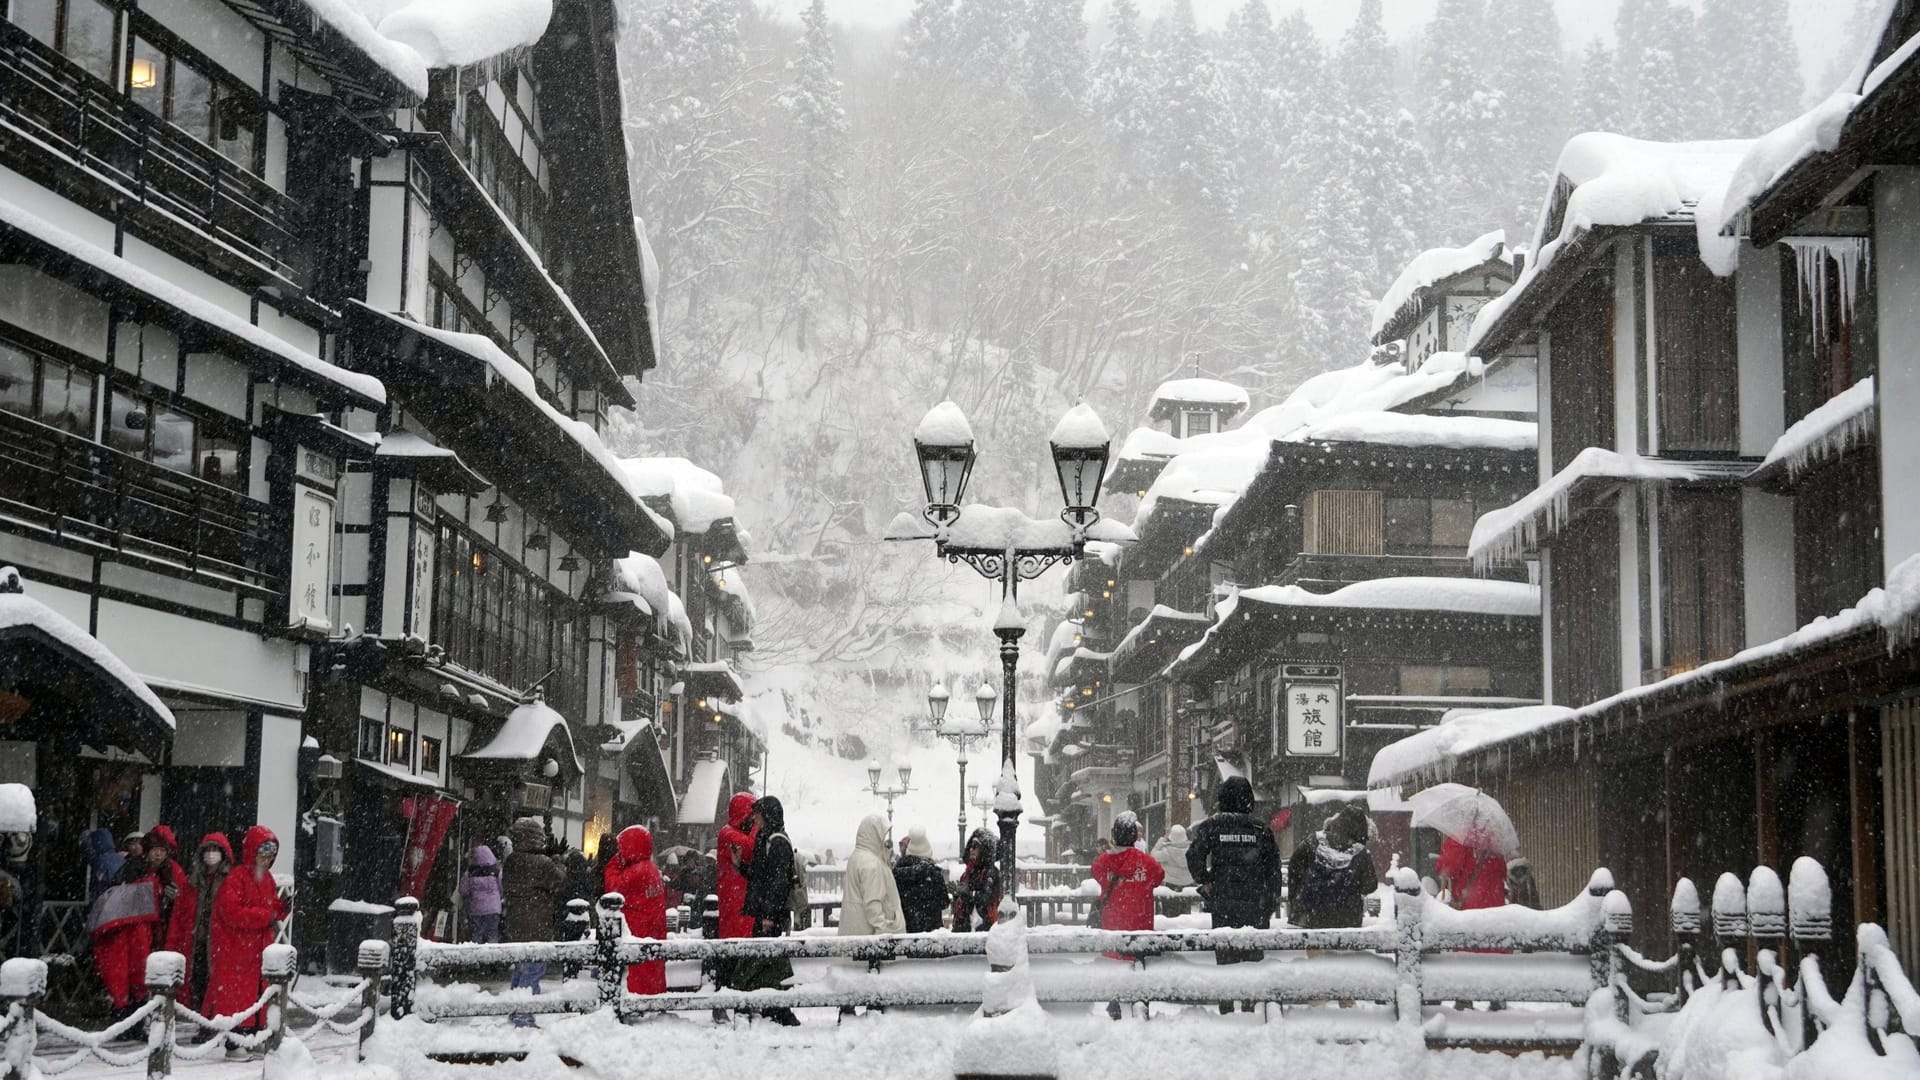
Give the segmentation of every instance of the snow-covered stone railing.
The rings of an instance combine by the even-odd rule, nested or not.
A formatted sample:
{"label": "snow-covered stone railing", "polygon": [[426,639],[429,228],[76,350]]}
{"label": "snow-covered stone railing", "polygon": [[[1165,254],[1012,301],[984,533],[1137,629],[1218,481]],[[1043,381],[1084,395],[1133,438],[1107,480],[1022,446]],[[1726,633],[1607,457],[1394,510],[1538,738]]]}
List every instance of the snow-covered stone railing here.
{"label": "snow-covered stone railing", "polygon": [[[1829,992],[1817,952],[1832,950],[1831,888],[1819,862],[1803,856],[1793,863],[1786,885],[1771,867],[1756,867],[1745,883],[1729,872],[1717,879],[1704,919],[1699,889],[1687,878],[1677,881],[1669,910],[1676,952],[1664,961],[1651,961],[1623,944],[1615,946],[1614,971],[1605,992],[1596,993],[1588,1006],[1588,1042],[1592,1075],[1599,1078],[1653,1075],[1658,1060],[1662,1075],[1769,1075],[1847,1076],[1920,1075],[1920,1056],[1912,1034],[1920,1030],[1920,999],[1877,925],[1864,923],[1856,929],[1854,976],[1838,1001]],[[1640,995],[1630,983],[1634,974],[1668,980],[1671,990]],[[1748,954],[1754,957],[1751,974],[1742,965]],[[1807,1063],[1788,1070],[1788,1062],[1803,1058]],[[1718,954],[1711,970],[1704,954]],[[1709,934],[1712,946],[1703,950],[1701,939]],[[1799,955],[1797,966],[1787,960],[1790,951]]]}
{"label": "snow-covered stone railing", "polygon": [[[1111,931],[1073,927],[1039,927],[1024,935],[1038,1001],[1212,1004],[1225,1000],[1294,1004],[1344,1000],[1382,1004],[1382,1019],[1440,1042],[1579,1043],[1581,1008],[1616,975],[1612,946],[1624,932],[1626,902],[1605,870],[1596,872],[1586,892],[1560,909],[1457,912],[1421,893],[1416,876],[1404,869],[1396,873],[1388,919],[1351,929],[1263,929]],[[625,1019],[659,1012],[850,1006],[977,1005],[983,1003],[982,961],[991,960],[991,935],[946,933],[727,939],[639,939],[627,934],[619,895],[601,897],[590,939],[575,941],[490,944],[443,944],[421,940],[418,904],[403,898],[394,921],[392,1013],[429,1020],[520,1014],[587,1013],[609,1008]],[[713,988],[639,996],[626,993],[626,966],[649,961],[698,962],[710,972],[720,960],[773,959],[849,961],[823,965],[781,990],[741,991]],[[1447,1032],[1426,1003],[1463,999],[1566,1004],[1557,1035],[1543,1033],[1540,1013],[1525,1014],[1526,1023],[1477,1025],[1473,1033]],[[591,970],[591,978],[569,978],[544,995],[486,992],[471,985],[484,970],[517,962],[543,962],[569,974]],[[1188,956],[1226,950],[1261,950],[1294,955],[1222,967]],[[1044,963],[1045,958],[1089,958],[1101,954],[1132,957],[1128,964]]]}
{"label": "snow-covered stone railing", "polygon": [[[290,1022],[293,1013],[304,1012],[337,1034],[358,1034],[362,1048],[372,1033],[381,979],[388,963],[386,942],[363,942],[359,955],[359,981],[328,1002],[291,993],[297,966],[297,954],[291,946],[276,944],[265,949],[260,967],[266,989],[250,1007],[237,1014],[206,1017],[176,1000],[186,972],[186,959],[179,953],[161,950],[148,955],[143,977],[150,998],[131,1014],[98,1033],[71,1027],[39,1011],[47,996],[47,964],[38,959],[12,958],[0,965],[0,1047],[0,1080],[27,1080],[64,1073],[92,1057],[110,1066],[130,1068],[144,1064],[150,1080],[172,1076],[175,1061],[204,1059],[235,1049],[275,1053],[289,1037],[298,1037]],[[52,1059],[38,1055],[38,1038],[44,1032],[77,1049]],[[198,1044],[181,1042],[177,1034],[183,1025],[211,1036]],[[256,1030],[246,1033],[236,1030],[257,1020]]]}

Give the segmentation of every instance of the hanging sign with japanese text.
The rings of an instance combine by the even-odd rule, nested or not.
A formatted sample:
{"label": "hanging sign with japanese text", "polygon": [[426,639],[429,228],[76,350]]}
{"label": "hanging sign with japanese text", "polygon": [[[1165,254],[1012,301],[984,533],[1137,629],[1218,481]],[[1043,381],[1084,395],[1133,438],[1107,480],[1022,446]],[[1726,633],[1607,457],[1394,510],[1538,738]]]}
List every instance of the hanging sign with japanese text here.
{"label": "hanging sign with japanese text", "polygon": [[1291,757],[1339,758],[1343,752],[1343,676],[1339,664],[1282,664],[1281,699],[1279,706],[1285,721],[1286,753]]}
{"label": "hanging sign with japanese text", "polygon": [[329,613],[331,588],[331,541],[334,523],[334,499],[320,491],[299,484],[293,506],[292,548],[289,581],[289,625],[322,631],[330,629]]}

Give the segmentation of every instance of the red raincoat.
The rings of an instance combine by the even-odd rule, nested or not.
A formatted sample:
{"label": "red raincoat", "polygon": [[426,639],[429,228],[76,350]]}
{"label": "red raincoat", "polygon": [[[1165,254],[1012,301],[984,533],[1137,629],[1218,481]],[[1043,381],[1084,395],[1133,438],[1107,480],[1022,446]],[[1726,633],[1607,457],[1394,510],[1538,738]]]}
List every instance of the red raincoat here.
{"label": "red raincoat", "polygon": [[1506,860],[1498,854],[1475,850],[1447,836],[1434,867],[1436,876],[1452,879],[1452,890],[1455,906],[1463,910],[1470,910],[1505,906]]}
{"label": "red raincoat", "polygon": [[[665,888],[661,874],[652,861],[653,843],[649,831],[641,826],[629,826],[618,835],[618,852],[606,869],[604,884],[607,891],[620,893],[625,900],[623,911],[628,930],[633,936],[665,940],[667,933]],[[666,966],[664,961],[651,961],[628,966],[628,991],[637,994],[657,994],[666,991]]]}
{"label": "red raincoat", "polygon": [[755,834],[744,827],[756,799],[749,793],[737,793],[730,799],[727,825],[720,830],[716,848],[717,872],[717,891],[720,915],[719,936],[723,938],[749,938],[754,936],[754,918],[741,913],[746,893],[746,869],[755,845]]}
{"label": "red raincoat", "polygon": [[[209,958],[209,981],[200,1010],[205,1016],[234,1015],[250,1008],[262,993],[261,959],[265,950],[274,940],[274,924],[287,916],[270,870],[257,870],[252,863],[262,843],[278,840],[266,826],[255,824],[244,836],[240,861],[227,876],[215,897],[210,929]],[[259,1027],[263,1014],[256,1014],[243,1028]]]}
{"label": "red raincoat", "polygon": [[[178,999],[191,1005],[198,1000],[197,995],[199,988],[195,979],[195,930],[201,902],[200,889],[193,887],[190,878],[181,888],[175,902],[165,934],[163,949],[179,953],[188,960],[185,981],[178,995]],[[193,856],[196,861],[200,858],[199,852],[209,844],[216,845],[224,854],[229,873],[234,865],[231,845],[223,833],[211,833],[203,837]],[[199,872],[204,878],[205,872],[203,867]]]}
{"label": "red raincoat", "polygon": [[[1097,857],[1091,867],[1091,876],[1100,886],[1103,899],[1101,929],[1134,931],[1154,929],[1155,904],[1154,891],[1165,879],[1165,869],[1147,853],[1131,846],[1106,852]],[[1106,955],[1122,959],[1126,957],[1110,953]]]}

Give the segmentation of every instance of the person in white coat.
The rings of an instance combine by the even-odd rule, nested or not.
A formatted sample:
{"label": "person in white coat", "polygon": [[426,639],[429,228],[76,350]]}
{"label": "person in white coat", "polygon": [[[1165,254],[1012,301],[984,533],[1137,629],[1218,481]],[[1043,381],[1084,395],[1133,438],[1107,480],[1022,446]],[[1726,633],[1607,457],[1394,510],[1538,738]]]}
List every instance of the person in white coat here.
{"label": "person in white coat", "polygon": [[847,864],[838,931],[841,936],[905,932],[905,921],[900,898],[890,864],[886,818],[879,814],[870,814],[860,822],[853,852]]}
{"label": "person in white coat", "polygon": [[1175,890],[1189,888],[1196,884],[1187,866],[1187,856],[1189,845],[1188,835],[1184,827],[1176,824],[1171,827],[1154,846],[1151,855],[1166,871],[1165,886]]}

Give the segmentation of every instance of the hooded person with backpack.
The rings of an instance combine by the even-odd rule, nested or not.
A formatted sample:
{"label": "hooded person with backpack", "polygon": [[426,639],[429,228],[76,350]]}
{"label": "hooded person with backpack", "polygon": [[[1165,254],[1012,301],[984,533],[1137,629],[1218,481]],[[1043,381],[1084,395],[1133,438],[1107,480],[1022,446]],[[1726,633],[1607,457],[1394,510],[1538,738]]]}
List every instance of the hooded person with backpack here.
{"label": "hooded person with backpack", "polygon": [[1289,861],[1289,875],[1294,886],[1288,915],[1293,925],[1312,929],[1360,927],[1365,913],[1365,897],[1377,887],[1376,866],[1366,846],[1368,826],[1364,811],[1350,805],[1331,817],[1320,831],[1310,836],[1297,847]]}
{"label": "hooded person with backpack", "polygon": [[[1215,813],[1192,830],[1187,859],[1189,872],[1207,903],[1213,928],[1255,927],[1268,928],[1281,886],[1281,862],[1276,841],[1267,823],[1252,816],[1255,800],[1250,781],[1242,775],[1226,778],[1218,792]],[[1259,950],[1216,949],[1216,963],[1223,964],[1260,960],[1264,954]]]}
{"label": "hooded person with backpack", "polygon": [[916,825],[911,828],[906,839],[906,851],[893,865],[892,872],[901,901],[906,931],[910,933],[929,932],[940,928],[949,897],[945,874],[939,865],[933,861],[931,844],[924,827]]}
{"label": "hooded person with backpack", "polygon": [[[794,880],[793,847],[784,830],[784,808],[775,796],[765,796],[756,801],[745,824],[755,836],[754,847],[747,869],[742,913],[753,919],[753,937],[770,938],[786,935],[791,915],[789,900]],[[744,990],[783,988],[793,976],[792,963],[785,958],[755,959],[738,962],[732,974],[732,988]],[[784,1026],[797,1026],[799,1021],[790,1008],[781,1007],[763,1010],[763,1015]]]}

